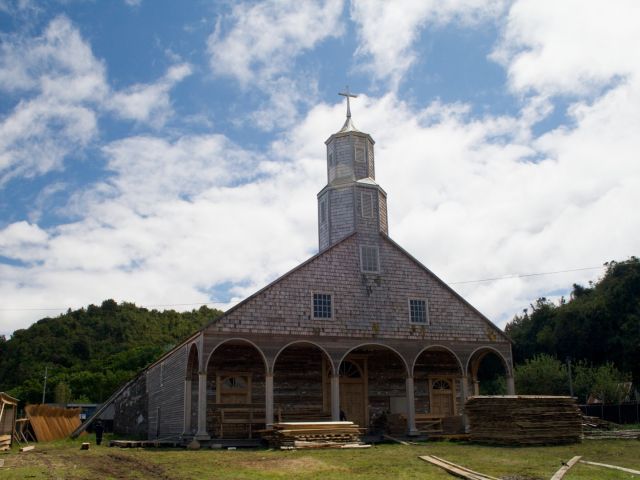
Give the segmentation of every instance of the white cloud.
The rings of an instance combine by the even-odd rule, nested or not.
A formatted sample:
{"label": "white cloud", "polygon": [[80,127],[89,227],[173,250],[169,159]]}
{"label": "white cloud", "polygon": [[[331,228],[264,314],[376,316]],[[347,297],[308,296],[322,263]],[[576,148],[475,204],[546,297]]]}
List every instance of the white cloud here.
{"label": "white cloud", "polygon": [[424,28],[431,26],[439,27],[454,22],[467,26],[489,19],[497,20],[508,1],[503,0],[403,0],[390,2],[383,0],[353,0],[350,16],[357,25],[360,44],[357,54],[365,58],[365,68],[369,70],[379,79],[389,80],[392,89],[396,89],[406,72],[416,60],[415,44]]}
{"label": "white cloud", "polygon": [[[313,48],[320,42],[329,37],[339,36],[342,32],[340,18],[343,8],[343,0],[312,1],[304,2],[290,0],[260,2],[251,6],[244,4],[235,4],[228,20],[233,24],[230,31],[223,33],[223,23],[219,21],[214,32],[208,39],[211,67],[215,74],[234,77],[245,85],[253,81],[270,80],[286,72],[291,68],[296,57],[305,51]],[[227,23],[226,17],[222,22]]]}
{"label": "white cloud", "polygon": [[137,84],[115,93],[106,101],[108,108],[113,109],[120,117],[152,124],[157,127],[161,127],[172,113],[170,98],[170,91],[174,86],[192,73],[192,69],[190,65],[182,63],[171,67],[164,77],[152,84]]}
{"label": "white cloud", "polygon": [[179,82],[191,73],[191,67],[185,63],[171,66],[166,75],[154,83],[135,85],[121,91],[113,91],[108,84],[105,65],[94,56],[90,46],[67,17],[59,16],[51,21],[41,36],[27,37],[17,34],[4,36],[0,48],[0,91],[5,91],[10,99],[19,96],[20,100],[6,116],[0,118],[0,186],[15,177],[34,177],[52,170],[61,169],[68,154],[81,150],[97,137],[98,131],[98,117],[106,111],[111,111],[117,116],[160,127],[172,113],[169,92]]}
{"label": "white cloud", "polygon": [[[533,92],[514,115],[473,117],[471,105],[438,103],[410,107],[392,92],[375,99],[362,94],[353,105],[354,123],[376,139],[376,178],[389,194],[390,235],[447,281],[462,281],[512,274],[550,271],[591,266],[637,254],[640,219],[632,210],[640,201],[640,165],[635,157],[640,148],[639,87],[636,58],[629,54],[610,61],[600,49],[560,75],[559,62],[548,58],[554,48],[570,63],[584,35],[563,35],[554,5],[536,1],[529,4],[517,1],[510,13],[498,51],[519,52],[502,57],[516,94]],[[345,105],[318,104],[290,128],[265,153],[247,149],[218,134],[163,138],[159,133],[125,138],[103,147],[111,177],[77,195],[71,206],[78,221],[46,229],[20,221],[0,230],[0,253],[27,265],[0,265],[0,298],[11,299],[4,306],[77,307],[112,297],[144,304],[203,302],[219,299],[218,290],[227,285],[239,300],[309,256],[316,249],[316,194],[326,180],[324,140],[341,126]],[[596,278],[598,270],[456,286],[476,307],[501,324],[541,295],[564,290],[571,284]],[[589,94],[574,100],[567,112],[568,122],[537,136],[531,128],[553,110],[553,95],[573,90]],[[36,318],[42,312],[2,312],[0,332],[7,332]],[[595,42],[609,43],[608,32],[592,28],[584,8],[577,8],[568,23],[582,25]],[[521,22],[523,37],[511,37]],[[604,94],[591,87],[608,85]],[[526,6],[537,13],[525,16]]]}
{"label": "white cloud", "polygon": [[[230,285],[235,300],[241,299],[310,255],[316,248],[316,193],[325,183],[324,139],[340,127],[344,105],[318,105],[265,154],[243,149],[220,135],[186,136],[170,142],[158,137],[133,137],[112,143],[105,148],[113,178],[76,199],[81,220],[46,232],[45,245],[30,251],[30,267],[4,267],[1,295],[21,305],[44,305],[78,306],[110,297],[145,304],[189,303],[219,300],[218,285]],[[377,99],[360,96],[353,108],[356,125],[376,139],[377,179],[389,194],[390,235],[444,279],[454,281],[590,266],[636,253],[635,239],[640,235],[640,219],[630,215],[622,222],[610,212],[623,212],[640,201],[640,168],[632,155],[640,146],[634,133],[640,126],[630,98],[638,92],[615,90],[591,104],[574,107],[574,128],[559,128],[539,137],[521,134],[530,112],[525,108],[520,116],[472,118],[466,105],[432,104],[416,111],[390,94]],[[476,307],[501,324],[541,295],[593,278],[600,272],[588,272],[456,286]]]}
{"label": "white cloud", "polygon": [[295,0],[281,1],[265,1],[250,6],[245,3],[236,4],[229,15],[218,19],[215,30],[209,37],[207,43],[211,69],[216,76],[223,76],[235,78],[244,90],[257,89],[266,94],[267,99],[251,117],[255,125],[265,130],[273,130],[275,126],[288,127],[297,120],[299,104],[308,104],[315,95],[315,75],[299,71],[292,74],[298,58],[303,54],[313,49],[324,40],[342,35],[344,28],[340,19],[344,8],[343,0],[324,0],[300,2]]}
{"label": "white cloud", "polygon": [[550,0],[525,1],[519,0],[510,9],[501,41],[492,57],[506,66],[508,72],[511,88],[517,92],[533,90],[547,94],[583,94],[592,93],[618,79],[623,79],[631,75],[637,76],[640,71],[640,57],[633,51],[640,42],[640,4],[634,0],[595,0],[587,2],[579,0],[568,0],[561,2]]}

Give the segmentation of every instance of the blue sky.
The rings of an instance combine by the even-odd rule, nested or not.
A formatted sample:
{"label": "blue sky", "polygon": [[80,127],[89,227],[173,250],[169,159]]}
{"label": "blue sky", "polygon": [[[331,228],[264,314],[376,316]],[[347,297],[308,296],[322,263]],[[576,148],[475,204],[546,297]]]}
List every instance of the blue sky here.
{"label": "blue sky", "polygon": [[[45,316],[112,298],[160,308],[193,309],[204,302],[225,309],[317,251],[316,194],[325,184],[324,140],[343,124],[345,105],[336,93],[347,85],[361,96],[352,105],[354,123],[376,139],[376,176],[389,195],[390,235],[446,281],[453,282],[601,266],[605,261],[637,255],[640,218],[634,211],[640,200],[640,113],[640,60],[633,50],[640,42],[640,8],[635,1],[454,0],[386,1],[175,2],[154,0],[33,2],[0,0],[0,334],[8,334]],[[538,297],[566,295],[572,283],[598,279],[601,268],[559,274],[454,284],[455,289],[501,326]]]}

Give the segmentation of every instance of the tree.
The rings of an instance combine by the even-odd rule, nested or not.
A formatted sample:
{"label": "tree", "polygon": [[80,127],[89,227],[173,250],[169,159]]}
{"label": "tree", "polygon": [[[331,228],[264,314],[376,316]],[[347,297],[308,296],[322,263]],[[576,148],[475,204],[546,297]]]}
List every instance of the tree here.
{"label": "tree", "polygon": [[[203,306],[188,312],[147,310],[130,303],[119,304],[112,300],[106,300],[99,306],[93,305],[66,313],[54,318],[43,318],[26,329],[15,331],[9,340],[0,336],[0,391],[12,392],[20,401],[36,403],[42,400],[42,378],[45,366],[49,367],[49,383],[53,387],[61,383],[67,384],[76,399],[84,398],[93,402],[103,401],[120,385],[128,380],[138,371],[148,365],[166,351],[198,329],[220,317],[223,312]],[[48,387],[47,400],[52,401],[56,392]],[[61,390],[60,395],[66,399],[66,393]]]}
{"label": "tree", "polygon": [[54,390],[54,402],[58,404],[65,404],[65,405],[71,401],[72,397],[71,389],[67,383],[60,381],[56,386]]}
{"label": "tree", "polygon": [[515,367],[514,374],[517,392],[523,394],[548,395],[569,395],[567,367],[555,358],[546,354],[540,354],[522,364]]}
{"label": "tree", "polygon": [[606,363],[602,365],[594,367],[584,362],[579,362],[575,367],[575,377],[574,382],[575,392],[579,400],[586,403],[590,396],[594,397],[602,403],[619,403],[623,401],[628,393],[625,387],[625,383],[630,381],[630,376],[622,373],[611,363]]}
{"label": "tree", "polygon": [[557,305],[543,297],[539,299],[527,310],[507,324],[505,330],[514,341],[513,355],[515,363],[519,364],[541,353],[549,354],[561,359],[568,357],[597,366],[612,363],[620,372],[630,372],[635,385],[640,385],[640,299],[640,259],[632,257],[627,260],[618,262],[612,261],[605,264],[606,272],[600,280],[587,286],[574,285],[569,301]]}

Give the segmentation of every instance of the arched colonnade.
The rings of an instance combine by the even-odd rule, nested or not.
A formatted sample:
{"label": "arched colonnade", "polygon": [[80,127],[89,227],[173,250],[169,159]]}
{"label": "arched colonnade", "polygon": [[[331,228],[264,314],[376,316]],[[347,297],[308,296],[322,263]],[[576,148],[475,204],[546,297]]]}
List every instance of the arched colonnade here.
{"label": "arched colonnade", "polygon": [[[299,339],[266,337],[262,338],[251,335],[226,338],[199,337],[187,345],[184,397],[184,435],[202,439],[223,435],[221,415],[231,416],[241,410],[246,421],[269,426],[276,421],[315,420],[339,420],[345,417],[368,429],[379,418],[389,412],[400,411],[406,419],[407,434],[416,434],[416,410],[444,416],[461,414],[466,397],[480,394],[478,372],[483,359],[488,355],[496,355],[504,366],[507,394],[515,394],[509,345],[495,345],[459,344],[454,347],[443,344],[420,344],[414,341],[390,341],[347,339]],[[249,419],[246,412],[254,416]]]}

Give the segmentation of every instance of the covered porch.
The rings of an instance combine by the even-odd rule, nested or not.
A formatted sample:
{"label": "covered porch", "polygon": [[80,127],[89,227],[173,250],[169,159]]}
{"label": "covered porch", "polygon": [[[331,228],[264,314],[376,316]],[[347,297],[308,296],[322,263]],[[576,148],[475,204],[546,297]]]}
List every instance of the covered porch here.
{"label": "covered porch", "polygon": [[[467,355],[444,345],[419,345],[414,342],[390,341],[357,342],[352,339],[304,339],[244,337],[201,339],[191,344],[185,377],[184,439],[254,439],[260,437],[260,432],[276,423],[298,421],[353,421],[369,434],[417,435],[442,431],[444,419],[453,419],[457,429],[463,428],[464,402],[473,392],[475,378],[471,368],[483,360],[476,348],[466,347]],[[501,357],[506,367],[506,377],[510,377],[509,364],[501,352],[487,345],[487,350]]]}

